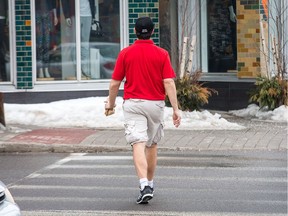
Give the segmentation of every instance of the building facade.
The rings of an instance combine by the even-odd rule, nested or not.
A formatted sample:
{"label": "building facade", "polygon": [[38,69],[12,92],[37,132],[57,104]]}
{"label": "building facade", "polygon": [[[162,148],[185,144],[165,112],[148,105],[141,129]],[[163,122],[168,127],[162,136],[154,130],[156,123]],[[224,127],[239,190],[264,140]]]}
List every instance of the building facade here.
{"label": "building facade", "polygon": [[[190,72],[200,70],[204,73],[200,80],[210,87],[218,90],[218,95],[213,95],[207,108],[223,110],[236,109],[247,106],[248,100],[248,92],[253,86],[257,75],[265,70],[265,58],[262,53],[263,47],[262,35],[268,34],[269,30],[268,2],[263,0],[136,0],[0,0],[1,5],[0,14],[0,34],[1,38],[0,66],[0,91],[4,93],[4,101],[8,103],[28,103],[47,102],[63,99],[107,95],[109,83],[117,56],[121,49],[133,43],[136,38],[134,32],[134,23],[137,18],[143,16],[150,16],[155,23],[154,42],[169,51],[175,72],[180,75],[182,70]],[[288,3],[281,0],[282,4]]]}

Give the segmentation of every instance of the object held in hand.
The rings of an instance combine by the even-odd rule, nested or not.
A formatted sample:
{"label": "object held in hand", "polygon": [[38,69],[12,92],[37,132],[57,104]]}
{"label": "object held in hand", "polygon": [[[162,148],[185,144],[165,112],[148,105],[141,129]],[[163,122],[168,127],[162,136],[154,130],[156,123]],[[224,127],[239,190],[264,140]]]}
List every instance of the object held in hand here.
{"label": "object held in hand", "polygon": [[115,113],[115,109],[113,109],[117,106],[115,104],[113,108],[110,107],[109,101],[108,103],[109,98],[108,97],[106,101],[104,101],[105,105],[105,115],[107,116],[111,115]]}
{"label": "object held in hand", "polygon": [[113,108],[105,108],[105,115],[107,116],[111,115],[115,113],[115,109]]}

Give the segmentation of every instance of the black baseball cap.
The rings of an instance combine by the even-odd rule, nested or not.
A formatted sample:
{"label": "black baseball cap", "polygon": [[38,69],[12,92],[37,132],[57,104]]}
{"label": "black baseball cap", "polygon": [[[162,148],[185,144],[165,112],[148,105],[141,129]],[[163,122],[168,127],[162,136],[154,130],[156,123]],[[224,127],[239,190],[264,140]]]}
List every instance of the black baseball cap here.
{"label": "black baseball cap", "polygon": [[154,24],[150,17],[141,17],[137,19],[135,25],[136,34],[138,35],[145,36],[150,36],[154,28]]}

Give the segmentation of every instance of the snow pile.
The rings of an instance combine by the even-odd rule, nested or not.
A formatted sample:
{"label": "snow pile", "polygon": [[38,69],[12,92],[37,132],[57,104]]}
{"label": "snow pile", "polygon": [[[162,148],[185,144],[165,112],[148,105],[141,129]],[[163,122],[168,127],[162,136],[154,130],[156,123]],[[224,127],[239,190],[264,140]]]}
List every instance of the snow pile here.
{"label": "snow pile", "polygon": [[[124,116],[123,118],[122,106],[123,100],[121,97],[117,97],[116,102],[116,112],[114,115],[106,117],[104,114],[104,105],[105,97],[91,97],[86,98],[58,101],[49,103],[33,104],[4,104],[6,124],[10,124],[31,125],[49,127],[75,127],[98,128],[123,128]],[[239,130],[244,128],[236,123],[231,123],[226,120],[216,113],[214,115],[205,110],[201,112],[196,111],[192,112],[182,112],[182,123],[180,127],[181,129],[194,130],[215,130],[220,129]],[[174,128],[172,121],[172,108],[165,107],[165,128],[170,129]]]}
{"label": "snow pile", "polygon": [[262,109],[258,108],[260,107],[254,104],[252,104],[247,107],[247,108],[239,110],[229,111],[229,113],[234,115],[237,116],[247,118],[254,118],[262,120],[268,120],[280,122],[287,122],[288,120],[288,107],[287,107],[283,105],[277,108],[272,111],[270,111],[264,108]]}

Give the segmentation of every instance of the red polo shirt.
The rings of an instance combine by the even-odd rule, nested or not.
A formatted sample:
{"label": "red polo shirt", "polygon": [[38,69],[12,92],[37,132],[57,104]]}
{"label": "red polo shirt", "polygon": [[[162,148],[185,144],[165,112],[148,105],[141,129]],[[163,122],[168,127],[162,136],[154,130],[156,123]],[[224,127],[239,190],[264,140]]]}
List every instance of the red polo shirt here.
{"label": "red polo shirt", "polygon": [[136,40],[132,45],[124,49],[120,52],[112,75],[112,79],[117,80],[123,80],[126,76],[126,80],[124,86],[124,99],[135,99],[158,100],[165,100],[165,91],[163,81],[163,79],[175,77],[175,73],[171,65],[170,59],[169,55],[167,51],[155,45],[152,40]]}

